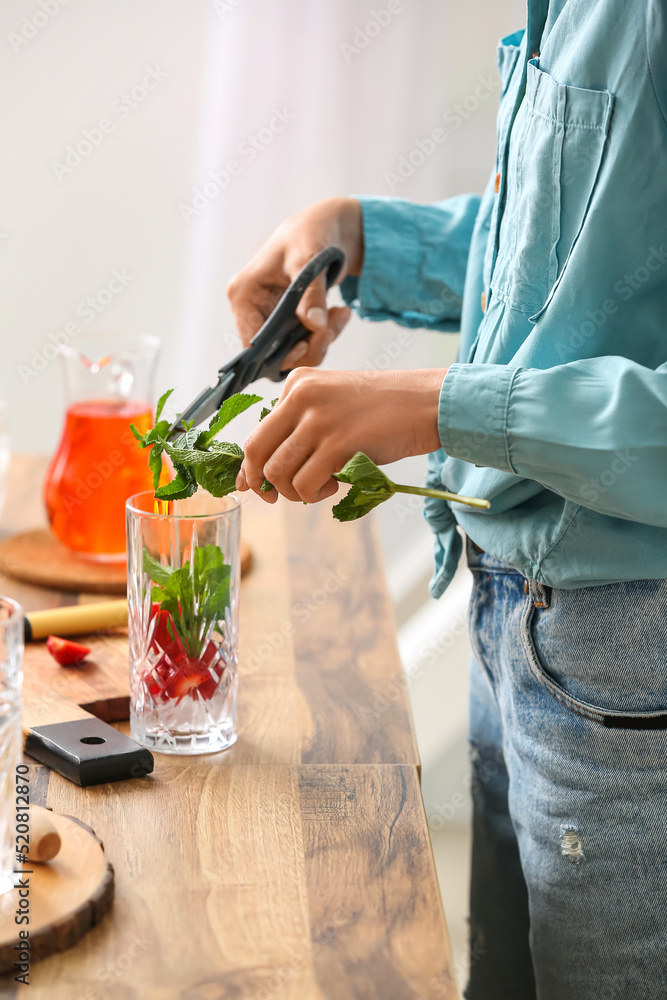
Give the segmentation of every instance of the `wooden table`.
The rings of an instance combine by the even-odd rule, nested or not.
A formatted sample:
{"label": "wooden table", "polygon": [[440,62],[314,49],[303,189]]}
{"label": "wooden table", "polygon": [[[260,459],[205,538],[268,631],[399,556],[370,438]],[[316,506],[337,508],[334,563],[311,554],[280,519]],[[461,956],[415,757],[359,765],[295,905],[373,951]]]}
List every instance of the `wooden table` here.
{"label": "wooden table", "polygon": [[[370,519],[340,525],[325,504],[308,507],[281,502],[272,508],[253,498],[243,505],[243,530],[256,555],[255,568],[242,584],[238,743],[226,753],[195,758],[156,755],[153,776],[83,789],[39,766],[32,771],[33,800],[82,819],[99,834],[116,872],[116,898],[110,914],[73,949],[32,966],[30,1000],[341,1000],[398,1000],[458,997],[419,784],[418,754],[395,641],[394,626]],[[18,457],[12,463],[9,499],[1,523],[0,537],[41,523],[42,457]],[[76,596],[37,590],[0,577],[0,591],[21,601],[27,610],[76,600]],[[10,976],[0,979],[0,998],[23,995]]]}

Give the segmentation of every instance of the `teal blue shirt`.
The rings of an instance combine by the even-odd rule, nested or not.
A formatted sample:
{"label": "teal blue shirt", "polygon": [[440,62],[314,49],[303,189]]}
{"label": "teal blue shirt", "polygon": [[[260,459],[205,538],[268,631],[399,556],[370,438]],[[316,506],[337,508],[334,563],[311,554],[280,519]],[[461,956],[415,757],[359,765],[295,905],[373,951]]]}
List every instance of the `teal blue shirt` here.
{"label": "teal blue shirt", "polygon": [[343,296],[364,317],[445,331],[461,330],[460,354],[443,379],[439,410],[441,450],[429,457],[428,485],[491,500],[489,512],[428,500],[425,514],[436,535],[436,569],[430,590],[438,597],[450,582],[461,552],[459,526],[481,548],[544,584],[568,589],[635,579],[667,577],[667,0],[562,0],[550,3],[529,0],[527,28],[501,41],[498,56],[501,85],[496,163],[484,196],[467,195],[428,206],[393,198],[362,198],[366,255],[362,275],[343,282]]}

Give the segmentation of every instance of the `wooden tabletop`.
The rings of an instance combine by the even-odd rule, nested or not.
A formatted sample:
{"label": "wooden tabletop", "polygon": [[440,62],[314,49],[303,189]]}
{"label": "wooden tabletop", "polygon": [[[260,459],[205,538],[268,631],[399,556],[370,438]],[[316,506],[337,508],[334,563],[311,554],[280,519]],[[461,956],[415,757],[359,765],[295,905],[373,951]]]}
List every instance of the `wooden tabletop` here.
{"label": "wooden tabletop", "polygon": [[[225,753],[194,758],[155,755],[155,773],[145,778],[82,789],[42,767],[32,768],[33,801],[81,819],[97,832],[116,871],[116,898],[111,911],[76,947],[32,966],[30,1000],[326,1000],[420,1000],[458,997],[419,783],[418,753],[395,641],[395,629],[370,518],[341,525],[332,518],[329,505],[265,504],[253,497],[243,503],[243,534],[255,553],[254,569],[242,583],[238,742]],[[8,500],[0,522],[0,537],[44,523],[40,489],[46,460],[35,456],[13,459]],[[35,589],[0,576],[0,591],[19,600],[27,610],[77,601],[76,595]],[[0,998],[14,997],[22,989],[8,976],[0,979]]]}

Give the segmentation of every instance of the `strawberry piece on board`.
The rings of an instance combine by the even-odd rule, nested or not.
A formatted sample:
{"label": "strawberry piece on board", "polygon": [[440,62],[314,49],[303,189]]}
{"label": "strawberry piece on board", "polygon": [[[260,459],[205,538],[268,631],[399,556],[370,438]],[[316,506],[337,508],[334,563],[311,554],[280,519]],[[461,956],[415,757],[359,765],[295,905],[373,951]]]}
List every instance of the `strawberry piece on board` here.
{"label": "strawberry piece on board", "polygon": [[47,639],[46,646],[49,652],[60,665],[65,666],[77,664],[83,661],[90,653],[90,648],[84,645],[65,639],[51,635]]}

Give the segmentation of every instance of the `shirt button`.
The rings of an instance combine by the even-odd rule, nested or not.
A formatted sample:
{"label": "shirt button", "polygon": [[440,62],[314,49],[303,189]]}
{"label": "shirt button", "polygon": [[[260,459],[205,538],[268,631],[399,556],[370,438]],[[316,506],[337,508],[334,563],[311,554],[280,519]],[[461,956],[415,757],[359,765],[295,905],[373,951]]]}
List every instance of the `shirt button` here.
{"label": "shirt button", "polygon": [[539,58],[540,53],[538,52],[540,51],[535,51],[534,53],[533,51],[532,58],[534,59]]}
{"label": "shirt button", "polygon": [[494,191],[496,194],[498,193],[500,188],[501,176],[500,172],[498,172],[495,177],[494,187]]}
{"label": "shirt button", "polygon": [[481,304],[482,312],[486,312],[486,293],[484,290],[481,294]]}

